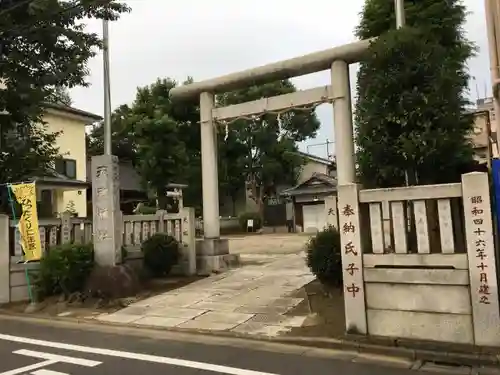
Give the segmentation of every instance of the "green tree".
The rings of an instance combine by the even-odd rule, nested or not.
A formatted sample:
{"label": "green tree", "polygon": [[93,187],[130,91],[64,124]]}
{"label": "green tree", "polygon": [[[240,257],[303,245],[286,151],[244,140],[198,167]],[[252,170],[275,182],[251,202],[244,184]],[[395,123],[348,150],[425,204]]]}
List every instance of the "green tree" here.
{"label": "green tree", "polygon": [[437,0],[405,1],[407,26],[399,30],[390,30],[395,28],[394,7],[393,2],[382,0],[367,0],[363,10],[361,23],[357,29],[357,36],[363,39],[380,36],[378,40],[372,44],[369,57],[361,66],[358,76],[358,99],[356,103],[356,139],[358,147],[358,160],[362,183],[367,187],[384,187],[405,185],[405,173],[410,184],[422,184],[450,182],[459,179],[460,173],[472,162],[472,148],[468,139],[472,126],[472,118],[464,115],[469,74],[465,63],[475,52],[474,46],[465,38],[463,27],[466,16],[466,9],[460,0]]}
{"label": "green tree", "polygon": [[241,172],[245,170],[245,162],[246,158],[241,156],[246,154],[247,149],[246,145],[238,140],[238,133],[231,131],[228,132],[226,138],[224,128],[222,128],[221,135],[218,141],[218,167],[219,197],[220,203],[228,197],[231,199],[232,205],[231,209],[233,217],[237,215],[236,207],[236,203],[238,196],[245,187],[246,181],[246,176]]}
{"label": "green tree", "polygon": [[[185,191],[186,203],[195,206],[200,203],[201,197],[200,164],[200,134],[198,121],[199,113],[197,102],[172,103],[169,96],[169,91],[178,83],[168,78],[158,80],[149,86],[138,88],[136,99],[126,113],[120,119],[127,130],[117,134],[116,141],[119,144],[126,134],[129,134],[134,147],[136,167],[146,186],[158,195],[162,208],[167,204],[164,195],[166,185],[170,183],[186,183],[189,188]],[[187,82],[193,81],[190,77]]]}
{"label": "green tree", "polygon": [[50,103],[61,104],[61,105],[70,106],[72,105],[72,99],[68,89],[64,87],[56,87],[50,96],[47,97],[46,101]]}
{"label": "green tree", "polygon": [[1,1],[0,6],[0,75],[3,87],[0,91],[0,128],[0,181],[5,182],[21,180],[29,176],[44,174],[58,155],[58,151],[54,144],[57,134],[48,134],[43,124],[43,103],[56,95],[59,87],[70,88],[87,84],[85,78],[88,73],[87,64],[89,59],[96,55],[96,47],[101,47],[101,41],[96,34],[86,32],[83,25],[79,20],[86,18],[107,18],[113,20],[117,19],[121,13],[128,10],[126,6],[114,0],[104,2],[92,0],[68,0],[64,1],[42,0],[28,1]]}
{"label": "green tree", "polygon": [[[142,178],[145,186],[162,197],[165,186],[169,183],[184,183],[189,186],[184,191],[184,198],[185,204],[194,207],[201,208],[201,165],[200,144],[199,111],[197,99],[185,102],[170,102],[169,91],[178,84],[173,79],[159,79],[150,85],[138,89],[135,100],[130,106],[125,104],[118,107],[112,114],[111,120],[112,136],[112,153],[122,159],[131,160]],[[87,137],[87,152],[89,156],[102,154],[104,145],[103,135],[104,131],[102,122],[95,126]],[[193,78],[189,77],[183,84],[191,83]],[[166,204],[164,199],[161,204]]]}
{"label": "green tree", "polygon": [[[254,119],[239,119],[228,125],[226,134],[222,127],[219,138],[219,156],[222,167],[222,186],[231,195],[236,192],[235,187],[244,187],[246,182],[252,198],[257,204],[262,215],[265,201],[267,197],[276,194],[279,185],[295,183],[300,168],[305,161],[298,152],[296,143],[315,136],[320,124],[314,112],[305,110],[292,110],[279,115],[269,113]],[[225,106],[263,98],[295,92],[296,88],[288,79],[276,82],[253,86],[221,95],[218,99],[218,106]]]}
{"label": "green tree", "polygon": [[[115,109],[111,116],[111,126],[112,154],[117,156],[122,160],[126,160],[135,162],[136,158],[136,145],[133,125],[130,121],[131,114],[131,110],[129,106],[125,104]],[[93,127],[89,135],[87,135],[87,155],[89,156],[102,155],[104,151],[104,129],[103,122],[101,122]]]}

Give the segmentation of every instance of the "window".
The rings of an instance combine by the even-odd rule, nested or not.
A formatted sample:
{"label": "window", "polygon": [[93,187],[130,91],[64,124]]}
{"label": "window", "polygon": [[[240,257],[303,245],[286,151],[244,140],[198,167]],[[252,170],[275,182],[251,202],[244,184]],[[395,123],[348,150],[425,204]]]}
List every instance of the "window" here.
{"label": "window", "polygon": [[41,191],[41,196],[40,200],[43,202],[47,202],[51,204],[52,204],[52,191],[50,190],[45,190],[45,189]]}
{"label": "window", "polygon": [[74,179],[76,179],[76,160],[72,159],[57,159],[55,165],[55,169],[57,173],[64,175],[69,178]]}

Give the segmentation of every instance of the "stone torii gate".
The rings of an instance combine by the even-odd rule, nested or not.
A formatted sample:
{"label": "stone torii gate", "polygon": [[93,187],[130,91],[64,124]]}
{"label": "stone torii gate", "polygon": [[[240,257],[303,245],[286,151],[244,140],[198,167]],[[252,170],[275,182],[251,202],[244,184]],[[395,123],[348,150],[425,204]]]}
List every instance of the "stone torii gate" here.
{"label": "stone torii gate", "polygon": [[[361,61],[369,48],[370,39],[353,43],[266,65],[236,73],[223,76],[174,88],[170,93],[172,99],[181,100],[200,96],[201,153],[202,157],[203,213],[204,239],[197,251],[199,267],[209,272],[225,268],[229,254],[227,241],[220,240],[219,204],[217,158],[217,122],[247,116],[329,102],[333,102],[334,116],[334,132],[336,143],[337,176],[339,185],[355,183],[355,167],[351,100],[349,76],[349,64]],[[224,107],[215,107],[214,95],[254,84],[276,81],[326,70],[331,69],[331,85]]]}

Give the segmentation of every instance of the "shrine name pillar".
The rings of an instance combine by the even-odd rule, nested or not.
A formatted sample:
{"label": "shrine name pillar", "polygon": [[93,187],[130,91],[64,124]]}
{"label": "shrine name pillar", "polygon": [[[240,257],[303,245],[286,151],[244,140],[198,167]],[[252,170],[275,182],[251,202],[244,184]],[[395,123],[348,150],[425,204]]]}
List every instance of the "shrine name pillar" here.
{"label": "shrine name pillar", "polygon": [[350,82],[348,62],[342,61],[334,61],[331,67],[331,80],[333,99],[335,147],[338,185],[337,190],[339,220],[339,227],[342,251],[343,279],[345,318],[346,329],[347,333],[367,334],[367,316],[365,300],[365,287],[363,278],[362,235],[361,225],[362,221],[359,202],[359,187],[356,183],[354,137],[352,116]]}
{"label": "shrine name pillar", "polygon": [[122,262],[122,255],[121,251],[123,232],[123,222],[120,207],[119,182],[119,172],[118,157],[111,155],[100,155],[92,157],[91,163],[92,179],[92,199],[93,221],[93,234],[94,254],[96,263],[101,266],[116,266]]}

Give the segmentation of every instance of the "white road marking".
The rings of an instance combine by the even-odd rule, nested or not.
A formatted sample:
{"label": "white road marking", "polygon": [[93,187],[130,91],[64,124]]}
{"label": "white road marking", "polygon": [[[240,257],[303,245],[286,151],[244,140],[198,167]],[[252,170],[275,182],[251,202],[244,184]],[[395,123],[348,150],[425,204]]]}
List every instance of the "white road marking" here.
{"label": "white road marking", "polygon": [[42,352],[23,349],[12,352],[15,354],[34,357],[36,358],[48,360],[55,362],[63,362],[71,364],[79,365],[87,367],[94,367],[102,363],[102,362],[85,359],[66,356],[43,352]]}
{"label": "white road marking", "polygon": [[45,369],[42,369],[31,372],[31,375],[71,375],[69,374]]}
{"label": "white road marking", "polygon": [[[35,345],[50,348],[66,350],[98,355],[135,360],[140,361],[190,368],[231,375],[280,375],[278,374],[250,370],[213,364],[159,356],[100,348],[89,347],[78,345],[62,343],[16,336],[0,334],[0,340],[14,342],[22,344]],[[14,375],[19,373],[1,373],[0,375]]]}
{"label": "white road marking", "polygon": [[23,367],[8,371],[0,373],[0,375],[11,375],[24,374],[29,372],[30,371],[38,369],[42,367],[44,367],[58,362],[50,360],[49,360],[47,361],[46,361]]}
{"label": "white road marking", "polygon": [[[15,369],[0,373],[0,375],[9,375],[24,374],[29,372],[35,370],[39,369],[41,370],[36,371],[31,374],[50,375],[50,372],[42,372],[45,371],[49,371],[40,369],[40,368],[44,367],[60,362],[79,365],[87,367],[94,367],[102,363],[102,362],[95,361],[86,359],[77,358],[49,353],[42,352],[23,349],[12,352],[15,354],[33,357],[40,359],[44,359],[45,361]],[[52,374],[57,375],[57,373]]]}

